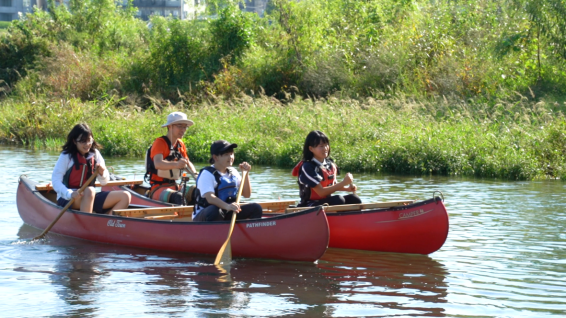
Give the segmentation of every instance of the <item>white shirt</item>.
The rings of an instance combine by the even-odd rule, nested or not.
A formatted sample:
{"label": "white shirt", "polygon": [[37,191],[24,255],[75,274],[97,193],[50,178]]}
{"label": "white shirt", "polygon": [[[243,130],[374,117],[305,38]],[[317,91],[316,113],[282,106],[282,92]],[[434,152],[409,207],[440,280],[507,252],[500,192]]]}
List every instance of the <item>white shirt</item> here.
{"label": "white shirt", "polygon": [[[52,175],[52,184],[53,188],[57,194],[57,199],[62,198],[66,200],[70,200],[72,192],[77,189],[69,189],[63,184],[63,180],[66,173],[73,165],[73,161],[70,154],[66,153],[61,153],[55,165]],[[102,176],[100,174],[97,178],[101,185],[105,185],[109,180],[109,173],[106,168]],[[95,161],[101,165],[105,166],[105,162],[100,153],[96,148],[95,151]]]}
{"label": "white shirt", "polygon": [[[198,177],[197,188],[200,191],[201,197],[205,198],[205,194],[210,192],[215,193],[215,189],[218,185],[215,178],[213,174],[206,170],[202,170]],[[231,169],[236,180],[235,184],[238,189],[241,182],[241,176],[236,169]],[[193,210],[193,218],[204,208],[198,206],[198,209]],[[221,176],[227,176],[229,173],[229,167],[225,173],[220,173]],[[214,167],[214,165],[211,166]]]}

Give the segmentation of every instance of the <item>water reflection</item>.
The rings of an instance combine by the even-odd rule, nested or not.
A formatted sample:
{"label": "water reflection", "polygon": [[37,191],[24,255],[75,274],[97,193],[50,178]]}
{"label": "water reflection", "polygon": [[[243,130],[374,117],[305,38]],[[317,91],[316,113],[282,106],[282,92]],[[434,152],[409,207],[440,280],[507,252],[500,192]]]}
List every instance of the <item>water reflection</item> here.
{"label": "water reflection", "polygon": [[[88,253],[81,253],[83,246],[79,245],[64,246],[65,252],[61,254],[54,263],[52,269],[42,272],[48,275],[52,284],[60,287],[55,290],[59,298],[68,305],[65,315],[87,316],[96,312],[95,297],[100,288],[97,285],[101,276],[105,275],[104,271],[100,269],[97,258],[93,255]],[[24,224],[20,228],[17,234],[21,241],[30,241],[42,231]],[[48,242],[57,244],[61,241],[55,236],[50,236]],[[23,272],[27,271],[38,272],[37,270],[27,270],[23,268],[18,269]],[[42,244],[39,241],[32,244]]]}
{"label": "water reflection", "polygon": [[[57,247],[57,257],[51,270],[44,271],[49,277],[59,298],[67,304],[65,315],[86,316],[100,313],[104,304],[115,301],[132,301],[131,297],[140,297],[133,302],[143,303],[144,313],[175,315],[186,315],[197,313],[235,314],[257,316],[304,315],[310,317],[350,316],[362,307],[365,312],[371,309],[387,315],[397,311],[413,311],[418,314],[439,317],[444,316],[443,307],[437,304],[446,302],[447,286],[445,282],[446,271],[443,265],[428,256],[330,249],[318,263],[269,261],[263,260],[237,259],[232,262],[227,276],[212,265],[213,256],[204,256],[157,252],[88,242],[51,234],[46,245]],[[23,224],[17,234],[21,240],[28,240],[37,235],[38,230]]]}
{"label": "water reflection", "polygon": [[448,286],[446,282],[447,271],[441,263],[426,255],[400,254],[338,249],[329,249],[320,261],[318,267],[324,270],[324,275],[332,280],[338,287],[338,292],[333,295],[332,300],[328,305],[337,316],[346,316],[355,315],[357,306],[351,306],[355,304],[364,304],[364,310],[373,309],[381,315],[407,314],[413,312],[418,316],[425,316],[444,317],[444,310],[441,304],[447,302]]}

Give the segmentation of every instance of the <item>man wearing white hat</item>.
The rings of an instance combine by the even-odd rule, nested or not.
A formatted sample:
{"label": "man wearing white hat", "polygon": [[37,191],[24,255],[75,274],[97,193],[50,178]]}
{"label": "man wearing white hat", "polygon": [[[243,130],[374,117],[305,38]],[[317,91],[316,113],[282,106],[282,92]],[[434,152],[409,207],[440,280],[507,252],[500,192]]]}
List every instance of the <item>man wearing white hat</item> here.
{"label": "man wearing white hat", "polygon": [[150,198],[161,201],[179,204],[183,204],[183,194],[180,192],[181,188],[175,181],[181,178],[183,168],[187,169],[196,176],[196,170],[194,166],[190,161],[184,144],[181,139],[184,135],[187,129],[194,124],[193,121],[187,119],[187,115],[181,112],[173,112],[167,116],[167,123],[163,124],[162,127],[167,127],[167,135],[157,138],[148,152],[148,156],[146,164],[147,171],[146,176],[149,180],[151,187]]}

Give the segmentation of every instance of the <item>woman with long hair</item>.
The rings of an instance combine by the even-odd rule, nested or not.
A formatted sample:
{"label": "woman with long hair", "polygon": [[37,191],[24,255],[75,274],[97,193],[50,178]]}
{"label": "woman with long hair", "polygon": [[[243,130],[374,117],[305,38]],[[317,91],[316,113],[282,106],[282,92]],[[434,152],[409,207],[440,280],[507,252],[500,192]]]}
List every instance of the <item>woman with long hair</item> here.
{"label": "woman with long hair", "polygon": [[124,209],[128,207],[132,198],[129,193],[125,191],[109,191],[95,192],[94,183],[87,187],[82,194],[77,191],[97,170],[98,174],[97,180],[104,186],[109,180],[109,173],[105,166],[105,162],[98,149],[102,148],[95,140],[91,130],[87,124],[77,124],[72,129],[68,135],[67,140],[57,161],[52,176],[52,184],[54,189],[57,194],[57,204],[63,207],[73,198],[75,199],[71,208],[90,213],[108,213],[116,209]]}
{"label": "woman with long hair", "polygon": [[[325,204],[332,205],[357,204],[361,203],[361,199],[355,194],[357,188],[353,183],[353,177],[351,173],[347,173],[343,180],[338,183],[337,178],[339,172],[338,168],[330,156],[330,142],[328,137],[321,131],[316,130],[310,132],[307,136],[303,148],[303,158],[295,167],[291,173],[298,178],[301,201],[298,206],[312,206]],[[346,191],[354,193],[342,195],[333,194],[338,191]]]}

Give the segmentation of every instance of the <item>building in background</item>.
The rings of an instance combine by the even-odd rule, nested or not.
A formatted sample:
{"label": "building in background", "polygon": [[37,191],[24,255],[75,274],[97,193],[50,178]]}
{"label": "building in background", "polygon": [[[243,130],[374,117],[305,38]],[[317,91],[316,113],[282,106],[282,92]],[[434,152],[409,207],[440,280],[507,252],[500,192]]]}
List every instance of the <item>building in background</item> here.
{"label": "building in background", "polygon": [[[138,17],[147,21],[151,15],[172,16],[176,18],[187,19],[194,19],[199,15],[204,13],[206,8],[204,0],[133,0],[133,5],[138,8]],[[33,12],[34,6],[44,10],[47,10],[47,0],[0,0],[0,21],[12,21],[20,18],[20,15]],[[58,4],[63,4],[67,5],[69,0],[54,0]],[[127,6],[128,0],[123,0],[122,4]]]}
{"label": "building in background", "polygon": [[267,7],[268,0],[245,0],[245,7],[244,4],[240,3],[240,8],[245,11],[248,12],[252,12],[258,14],[262,18],[264,14]]}
{"label": "building in background", "polygon": [[[137,16],[144,20],[148,20],[151,15],[170,16],[182,19],[195,19],[199,16],[205,13],[206,5],[204,0],[133,0],[133,5],[138,9]],[[33,12],[34,6],[44,10],[47,10],[47,0],[0,0],[0,21],[12,21],[20,18],[20,15]],[[264,15],[267,6],[268,0],[245,0],[245,6],[240,4],[241,9],[250,12],[256,13],[260,16]],[[68,4],[69,0],[53,0],[58,4]],[[122,5],[126,6],[129,0],[122,0]]]}
{"label": "building in background", "polygon": [[[204,0],[133,0],[133,5],[138,8],[138,17],[144,20],[148,20],[151,15],[172,16],[175,18],[186,19],[196,19],[198,15],[204,14],[206,8]],[[127,0],[125,0],[123,5],[127,5]]]}
{"label": "building in background", "polygon": [[20,15],[33,12],[33,7],[36,6],[43,9],[46,9],[47,1],[45,0],[0,0],[0,21],[10,21],[18,19]]}

